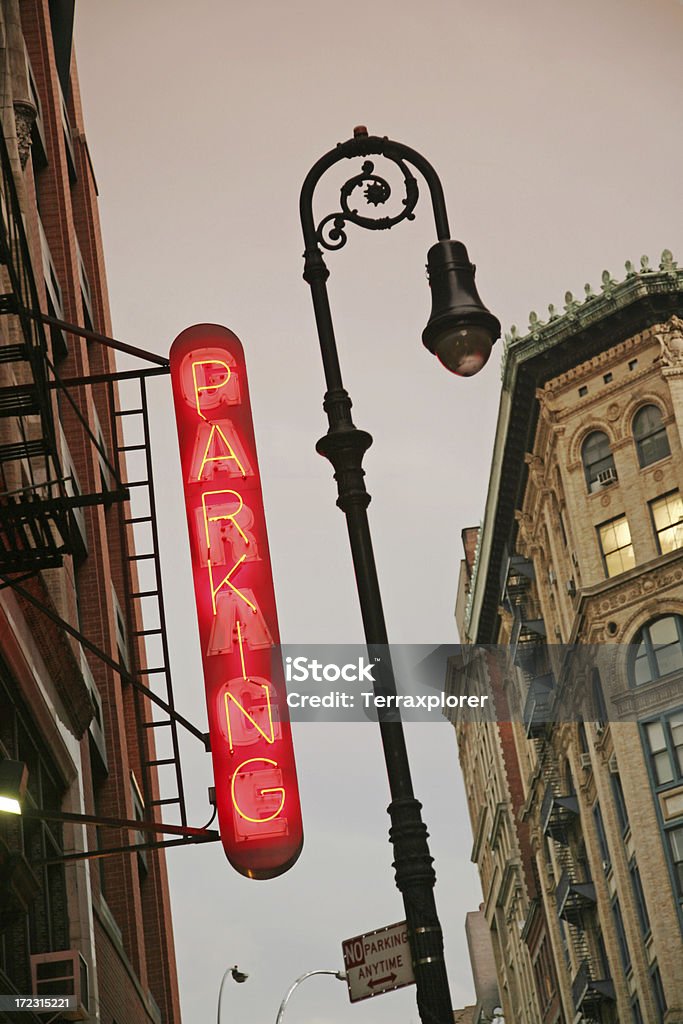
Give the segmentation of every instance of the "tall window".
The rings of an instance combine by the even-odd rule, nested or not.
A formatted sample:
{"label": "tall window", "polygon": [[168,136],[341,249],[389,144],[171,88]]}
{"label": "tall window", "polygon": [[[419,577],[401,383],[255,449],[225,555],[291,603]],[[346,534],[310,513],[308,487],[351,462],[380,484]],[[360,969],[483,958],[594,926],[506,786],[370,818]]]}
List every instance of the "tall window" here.
{"label": "tall window", "polygon": [[598,526],[598,532],[605,570],[607,577],[613,577],[634,567],[635,561],[629,526],[626,516],[622,515]]}
{"label": "tall window", "polygon": [[635,858],[632,858],[629,864],[629,870],[631,878],[633,891],[640,925],[643,936],[647,936],[651,930],[649,915],[646,902],[639,871]]}
{"label": "tall window", "polygon": [[670,455],[670,448],[665,426],[663,422],[661,413],[657,406],[650,404],[640,408],[634,417],[632,426],[640,467],[643,468]]}
{"label": "tall window", "polygon": [[619,900],[616,896],[612,902],[612,910],[614,923],[623,967],[625,972],[628,973],[631,967],[631,958],[628,944]]}
{"label": "tall window", "polygon": [[674,879],[679,899],[683,899],[683,824],[682,824],[668,831],[669,842]]}
{"label": "tall window", "polygon": [[680,492],[676,490],[665,495],[649,503],[659,551],[663,554],[683,547],[683,501]]}
{"label": "tall window", "polygon": [[668,1008],[663,988],[659,966],[655,963],[651,969],[650,973],[657,1010],[657,1018],[658,1024],[662,1024],[663,1020]]}
{"label": "tall window", "polygon": [[644,729],[655,781],[659,787],[683,778],[683,711],[677,711],[667,716],[645,724]]}
{"label": "tall window", "polygon": [[544,937],[539,947],[538,954],[533,964],[537,990],[543,1014],[547,1009],[554,997],[557,987],[552,959],[549,952],[547,938]]}
{"label": "tall window", "polygon": [[591,680],[591,684],[593,703],[593,708],[595,716],[595,724],[602,727],[608,722],[608,715],[601,678],[598,668],[596,668],[592,670]]}
{"label": "tall window", "polygon": [[656,804],[659,809],[660,827],[674,895],[682,913],[681,920],[683,925],[683,810],[680,799],[680,787],[683,780],[683,707],[649,722],[641,723],[645,750],[649,758]]}
{"label": "tall window", "polygon": [[632,681],[635,687],[679,671],[683,671],[683,617],[671,614],[652,621],[639,630],[634,639],[635,652],[632,667]]}
{"label": "tall window", "polygon": [[596,801],[593,807],[593,814],[597,837],[603,863],[603,867],[605,871],[609,870],[611,862],[610,852],[608,847],[603,819],[599,803]]}
{"label": "tall window", "polygon": [[616,474],[613,456],[611,452],[607,435],[601,431],[593,431],[585,440],[582,447],[582,459],[586,482],[589,492],[596,490],[602,481],[607,479],[602,474],[609,474],[610,469],[616,480]]}
{"label": "tall window", "polygon": [[[0,939],[0,976],[7,974],[22,991],[30,991],[30,971],[29,952],[38,953],[68,948],[69,928],[66,881],[63,860],[62,823],[3,813],[0,817],[0,848],[5,844],[9,849],[10,855],[20,862],[22,854],[29,862],[39,888],[25,910],[19,909],[12,919],[6,919],[0,909],[0,918],[4,927]],[[63,783],[48,750],[44,747],[31,718],[21,701],[18,689],[4,663],[0,660],[0,746],[9,758],[25,762],[29,771],[26,801],[29,807],[60,811],[63,797]]]}
{"label": "tall window", "polygon": [[626,832],[629,827],[629,821],[624,792],[619,774],[611,774],[610,777],[614,801],[618,819],[622,834]]}

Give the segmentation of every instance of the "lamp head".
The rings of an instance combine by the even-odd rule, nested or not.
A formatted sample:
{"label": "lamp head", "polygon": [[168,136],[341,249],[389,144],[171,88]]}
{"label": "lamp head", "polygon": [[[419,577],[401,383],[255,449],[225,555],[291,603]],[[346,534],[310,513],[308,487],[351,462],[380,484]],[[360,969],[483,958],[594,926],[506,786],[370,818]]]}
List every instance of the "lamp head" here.
{"label": "lamp head", "polygon": [[231,969],[231,974],[234,981],[240,984],[246,982],[249,976],[247,973],[241,972],[236,964]]}
{"label": "lamp head", "polygon": [[0,811],[16,814],[21,814],[21,803],[26,791],[28,776],[28,770],[25,762],[9,760],[2,760],[0,764]]}
{"label": "lamp head", "polygon": [[461,376],[472,376],[484,366],[490,355],[493,344],[500,335],[500,322],[482,303],[475,285],[475,267],[469,260],[466,248],[461,242],[443,239],[430,248],[427,258],[427,272],[432,295],[432,312],[422,335],[423,343],[449,371]]}

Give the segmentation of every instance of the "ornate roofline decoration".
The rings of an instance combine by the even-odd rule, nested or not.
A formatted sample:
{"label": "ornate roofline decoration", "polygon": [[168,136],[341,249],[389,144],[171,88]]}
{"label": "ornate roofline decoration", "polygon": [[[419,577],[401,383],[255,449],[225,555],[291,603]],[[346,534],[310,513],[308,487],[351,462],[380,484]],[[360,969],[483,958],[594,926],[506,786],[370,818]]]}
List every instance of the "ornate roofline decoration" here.
{"label": "ornate roofline decoration", "polygon": [[[539,384],[570,369],[574,355],[577,362],[583,362],[620,343],[629,329],[637,333],[655,325],[662,350],[662,374],[683,376],[683,322],[680,305],[683,294],[683,268],[678,266],[670,250],[664,249],[657,268],[651,268],[648,256],[641,256],[639,270],[630,260],[625,263],[626,277],[620,282],[603,270],[600,292],[596,294],[588,284],[585,289],[585,298],[581,301],[567,291],[562,314],[552,304],[548,306],[549,319],[543,322],[533,310],[530,314],[528,332],[522,335],[514,324],[505,334],[501,376],[503,383],[484,520],[478,538],[476,563],[473,568],[466,610],[466,624],[472,639],[488,642],[494,630],[498,602],[495,590],[499,567],[494,564],[500,557],[511,527],[517,492],[524,484],[526,466],[520,466],[528,430],[532,428],[539,406],[534,397]],[[604,336],[600,326],[611,319],[620,327],[611,343]],[[554,351],[571,339],[573,344],[564,349],[562,358]]]}
{"label": "ornate roofline decoration", "polygon": [[[679,268],[670,250],[666,249],[662,253],[658,269],[650,268],[648,256],[641,256],[639,272],[630,260],[625,262],[626,277],[619,283],[607,270],[603,271],[600,293],[594,293],[589,283],[585,287],[585,297],[582,301],[575,298],[570,290],[565,293],[564,313],[559,315],[553,303],[548,306],[549,317],[547,321],[542,321],[534,310],[530,312],[527,334],[521,334],[515,324],[504,334],[504,351],[501,367],[501,377],[505,387],[513,384],[515,362],[554,346],[561,340],[632,303],[635,298],[646,295],[651,289],[660,292],[664,290],[678,291],[683,284],[683,268]],[[683,356],[683,322],[679,322],[678,332],[680,360]]]}

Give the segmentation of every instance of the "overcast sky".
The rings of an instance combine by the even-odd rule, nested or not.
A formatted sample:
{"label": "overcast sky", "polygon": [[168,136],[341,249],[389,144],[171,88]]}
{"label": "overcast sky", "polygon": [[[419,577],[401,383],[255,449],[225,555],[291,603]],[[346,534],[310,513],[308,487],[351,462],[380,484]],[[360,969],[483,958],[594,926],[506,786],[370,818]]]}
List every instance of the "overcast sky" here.
{"label": "overcast sky", "polygon": [[[354,642],[362,636],[345,529],[330,468],[313,450],[324,429],[322,374],[308,289],[301,279],[300,185],[311,164],[361,123],[423,152],[442,176],[453,235],[465,242],[478,269],[479,292],[507,329],[572,292],[599,285],[603,268],[622,279],[624,261],[647,253],[656,264],[664,247],[683,260],[680,180],[683,6],[678,0],[479,0],[379,0],[339,4],[324,0],[193,0],[79,0],[76,39],[88,139],[98,183],[115,337],[164,354],[184,327],[202,321],[223,323],[240,335],[246,350],[283,642]],[[376,438],[366,461],[371,517],[390,637],[395,642],[451,643],[461,529],[481,521],[498,402],[500,346],[482,375],[466,382],[448,375],[422,347],[420,337],[430,306],[423,262],[434,237],[428,198],[421,198],[415,221],[381,234],[350,228],[347,248],[329,256],[331,298],[343,368],[357,423]],[[386,778],[375,726],[297,726],[295,736],[306,838],[301,860],[285,877],[269,882],[245,881],[228,866],[219,845],[168,852],[182,1006],[186,1024],[214,1021],[219,978],[235,961],[252,977],[226,990],[223,1021],[268,1024],[293,978],[308,969],[341,967],[340,940],[404,917],[390,866]],[[452,731],[446,723],[410,727],[408,735],[417,795],[423,801],[438,872],[437,901],[444,931],[454,1006],[474,1001],[463,929],[465,913],[481,901]],[[161,500],[174,674],[181,710],[203,727],[205,714],[169,384],[164,377],[153,386],[156,478]],[[296,993],[287,1012],[290,1023],[417,1021],[413,988],[351,1007],[341,983],[315,977]],[[190,742],[186,752],[192,823],[208,819],[209,758]],[[343,177],[320,191],[319,217],[336,210],[336,191]]]}

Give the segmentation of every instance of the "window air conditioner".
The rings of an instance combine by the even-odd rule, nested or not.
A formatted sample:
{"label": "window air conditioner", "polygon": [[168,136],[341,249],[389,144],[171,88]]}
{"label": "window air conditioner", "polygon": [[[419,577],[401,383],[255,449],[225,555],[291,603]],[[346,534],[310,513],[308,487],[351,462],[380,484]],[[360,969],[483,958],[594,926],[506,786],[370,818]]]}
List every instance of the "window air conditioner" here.
{"label": "window air conditioner", "polygon": [[588,752],[580,753],[580,760],[581,768],[587,770],[591,769],[592,765],[590,754]]}
{"label": "window air conditioner", "polygon": [[87,1020],[89,1016],[88,1006],[89,1002],[88,967],[86,961],[77,949],[65,950],[31,955],[32,994],[39,996],[75,996],[75,1008],[60,1011],[60,1019],[69,1020]]}
{"label": "window air conditioner", "polygon": [[597,482],[602,486],[606,486],[617,481],[617,475],[614,467],[610,467],[597,473]]}
{"label": "window air conditioner", "polygon": [[615,775],[619,773],[617,758],[614,752],[608,759],[608,766],[610,773]]}

